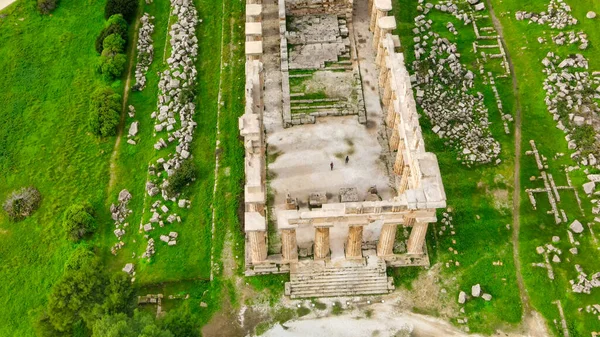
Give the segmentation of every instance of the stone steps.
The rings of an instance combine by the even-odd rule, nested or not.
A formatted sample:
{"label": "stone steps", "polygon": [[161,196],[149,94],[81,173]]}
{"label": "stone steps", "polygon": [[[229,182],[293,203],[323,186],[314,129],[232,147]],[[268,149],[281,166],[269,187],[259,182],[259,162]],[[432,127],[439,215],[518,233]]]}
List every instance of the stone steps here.
{"label": "stone steps", "polygon": [[328,262],[320,261],[312,261],[306,262],[302,261],[290,267],[290,282],[286,283],[286,294],[293,298],[322,297],[345,296],[383,294],[388,293],[394,289],[392,279],[387,277],[386,270],[386,266],[384,261],[375,257],[370,257],[367,259],[352,261],[345,261],[340,265],[333,265]]}

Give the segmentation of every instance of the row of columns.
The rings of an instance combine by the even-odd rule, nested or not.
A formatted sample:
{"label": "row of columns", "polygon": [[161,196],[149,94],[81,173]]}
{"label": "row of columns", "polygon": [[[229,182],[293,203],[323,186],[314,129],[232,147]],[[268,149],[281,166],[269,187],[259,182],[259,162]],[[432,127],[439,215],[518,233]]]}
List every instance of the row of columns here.
{"label": "row of columns", "polygon": [[[407,253],[415,255],[423,254],[423,247],[428,226],[427,223],[416,222],[414,218],[407,218],[404,225],[412,227],[407,246]],[[362,258],[363,225],[350,225],[345,246],[345,254],[347,259]],[[285,229],[281,231],[282,259],[284,263],[294,262],[298,260],[298,249],[296,235],[296,229]],[[398,224],[383,224],[377,246],[377,256],[389,256],[393,255],[393,249],[395,241]],[[326,259],[330,253],[330,227],[315,227],[314,250],[314,259],[319,260]],[[267,259],[266,237],[266,233],[261,231],[248,232],[251,255],[253,263],[261,262]]]}

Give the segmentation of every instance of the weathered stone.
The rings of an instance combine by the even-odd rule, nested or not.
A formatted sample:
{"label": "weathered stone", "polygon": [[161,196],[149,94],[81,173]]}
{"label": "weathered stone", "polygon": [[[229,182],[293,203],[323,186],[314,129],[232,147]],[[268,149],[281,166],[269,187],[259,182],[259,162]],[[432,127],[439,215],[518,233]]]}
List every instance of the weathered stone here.
{"label": "weathered stone", "polygon": [[576,220],[568,227],[575,233],[582,233],[584,229],[582,223],[577,220]]}

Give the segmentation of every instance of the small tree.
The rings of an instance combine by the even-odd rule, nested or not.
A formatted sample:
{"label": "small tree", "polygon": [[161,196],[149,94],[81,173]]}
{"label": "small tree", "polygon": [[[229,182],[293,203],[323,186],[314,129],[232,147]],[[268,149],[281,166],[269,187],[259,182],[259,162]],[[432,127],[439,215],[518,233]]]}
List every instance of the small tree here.
{"label": "small tree", "polygon": [[103,42],[103,50],[102,55],[108,55],[113,56],[119,53],[122,53],[123,49],[124,49],[125,41],[119,34],[115,33],[107,36]]}
{"label": "small tree", "polygon": [[132,21],[135,16],[138,6],[138,0],[108,0],[105,7],[105,18],[107,19],[116,14],[122,14],[123,18],[128,22],[132,22]]}
{"label": "small tree", "polygon": [[105,290],[104,302],[102,305],[102,312],[108,314],[125,313],[129,315],[134,311],[136,301],[134,301],[135,295],[130,278],[125,272],[117,272],[110,277],[110,280]]}
{"label": "small tree", "polygon": [[182,192],[185,186],[194,181],[196,177],[197,172],[196,168],[194,164],[191,160],[185,160],[181,165],[174,173],[169,179],[169,183],[167,187],[166,186],[166,191],[169,196],[173,196]]}
{"label": "small tree", "polygon": [[114,315],[105,315],[94,323],[92,331],[92,337],[137,337],[141,336],[148,337],[173,337],[173,335],[170,331],[160,328],[156,323],[154,318],[149,314],[140,312],[136,310],[132,318],[122,313]]}
{"label": "small tree", "polygon": [[115,80],[116,78],[120,77],[125,67],[126,60],[126,56],[120,53],[114,54],[110,51],[104,50],[100,59],[100,71],[105,77],[109,81]]}
{"label": "small tree", "polygon": [[26,187],[17,191],[13,191],[9,197],[5,201],[3,207],[9,218],[14,221],[19,221],[31,215],[34,211],[38,209],[41,202],[41,193],[34,187]]}
{"label": "small tree", "polygon": [[122,39],[126,41],[127,37],[128,25],[121,14],[117,14],[111,16],[108,20],[105,27],[96,39],[95,44],[95,48],[98,53],[102,53],[103,49],[103,43],[105,38],[110,35],[115,34],[120,35]]}
{"label": "small tree", "polygon": [[91,97],[90,127],[95,134],[104,137],[111,136],[116,133],[116,127],[119,122],[119,112],[121,108],[121,96],[117,94],[109,87],[104,87],[96,90]]}
{"label": "small tree", "polygon": [[65,266],[64,272],[61,278],[54,284],[48,299],[48,308],[47,312],[49,321],[56,331],[66,332],[72,329],[74,323],[83,319],[90,328],[95,319],[94,310],[98,303],[102,303],[104,292],[103,292],[107,279],[99,259],[94,253],[85,247],[79,246],[70,257]]}
{"label": "small tree", "polygon": [[37,0],[37,8],[40,13],[46,15],[51,13],[56,8],[58,4],[58,0]]}
{"label": "small tree", "polygon": [[78,241],[83,238],[87,234],[91,233],[96,229],[97,225],[96,221],[93,215],[94,213],[92,206],[87,202],[81,204],[73,205],[65,211],[63,221],[63,228],[68,238],[72,241]]}

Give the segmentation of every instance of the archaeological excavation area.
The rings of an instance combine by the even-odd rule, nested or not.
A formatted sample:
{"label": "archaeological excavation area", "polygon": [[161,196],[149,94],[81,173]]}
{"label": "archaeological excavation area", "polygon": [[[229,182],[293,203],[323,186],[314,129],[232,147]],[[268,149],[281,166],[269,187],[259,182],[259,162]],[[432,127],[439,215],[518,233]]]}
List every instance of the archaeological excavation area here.
{"label": "archaeological excavation area", "polygon": [[246,108],[238,123],[245,148],[245,210],[244,219],[246,276],[289,272],[291,281],[285,284],[285,293],[293,298],[389,293],[395,287],[386,273],[387,267],[429,266],[425,237],[430,223],[436,222],[436,209],[446,207],[446,198],[436,156],[425,149],[409,75],[400,49],[400,39],[392,34],[396,24],[390,0],[361,1],[343,0],[291,0],[265,1],[249,0],[246,7]]}

